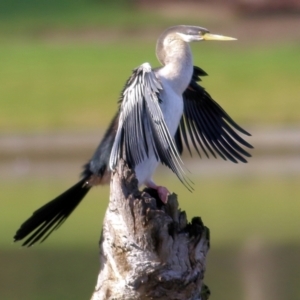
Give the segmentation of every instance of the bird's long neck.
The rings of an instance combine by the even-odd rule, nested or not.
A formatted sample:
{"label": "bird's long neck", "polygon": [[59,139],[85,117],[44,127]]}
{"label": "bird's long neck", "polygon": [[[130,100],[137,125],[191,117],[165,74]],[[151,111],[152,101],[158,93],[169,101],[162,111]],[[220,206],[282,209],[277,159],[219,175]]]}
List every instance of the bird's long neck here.
{"label": "bird's long neck", "polygon": [[161,41],[159,40],[157,44],[157,57],[163,66],[160,73],[164,76],[176,91],[181,94],[184,92],[190,82],[193,72],[193,63],[191,51],[188,43],[178,39],[170,37],[167,37]]}

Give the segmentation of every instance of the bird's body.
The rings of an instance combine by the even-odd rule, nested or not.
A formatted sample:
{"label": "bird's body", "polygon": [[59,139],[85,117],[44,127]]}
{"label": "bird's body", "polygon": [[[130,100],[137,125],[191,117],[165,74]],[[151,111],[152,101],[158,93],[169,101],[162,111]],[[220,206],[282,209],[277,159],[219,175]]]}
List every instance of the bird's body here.
{"label": "bird's body", "polygon": [[[161,101],[160,106],[166,125],[172,137],[174,136],[179,124],[179,122],[183,113],[183,103],[182,94],[177,93],[172,90],[164,80],[161,80],[163,90],[160,94]],[[159,162],[156,157],[152,148],[150,147],[148,157],[140,163],[135,167],[135,173],[139,183],[139,186],[145,185],[149,185],[150,182],[152,182],[152,175],[154,174],[155,170],[159,164]],[[156,74],[159,79],[163,78],[158,70]],[[172,99],[172,101],[169,100]],[[153,187],[153,185],[150,186]]]}
{"label": "bird's body", "polygon": [[[183,114],[183,93],[186,89],[191,79],[193,72],[193,67],[191,54],[180,60],[177,56],[173,58],[180,62],[176,64],[176,72],[174,72],[173,64],[171,62],[163,67],[154,70],[154,73],[161,84],[162,88],[159,95],[160,101],[160,107],[167,127],[172,137],[174,137],[179,125],[180,120]],[[152,181],[152,176],[159,163],[154,154],[151,148],[149,155],[149,157],[135,167],[136,176],[140,185],[146,184]],[[182,53],[175,53],[180,57],[182,57]]]}
{"label": "bird's body", "polygon": [[36,242],[45,240],[54,229],[61,225],[82,200],[92,186],[109,182],[111,172],[116,166],[120,158],[125,159],[129,165],[134,170],[140,186],[144,185],[157,190],[160,197],[163,202],[167,201],[168,190],[155,184],[152,178],[156,168],[161,163],[169,167],[186,187],[191,190],[191,185],[185,174],[183,164],[180,157],[184,142],[190,152],[190,141],[200,155],[200,148],[207,157],[210,152],[213,156],[217,154],[226,160],[247,162],[243,156],[250,156],[238,143],[250,148],[252,147],[234,131],[232,127],[245,134],[249,134],[236,124],[229,116],[210,96],[197,82],[206,74],[202,69],[193,66],[193,61],[189,42],[214,39],[221,40],[231,40],[231,38],[209,34],[206,29],[200,27],[183,25],[169,28],[158,38],[156,51],[157,57],[162,66],[154,69],[146,62],[134,70],[121,93],[120,106],[107,131],[91,159],[84,167],[81,180],[65,192],[39,209],[26,221],[22,224],[15,236],[15,242],[31,234],[22,245],[31,246]]}

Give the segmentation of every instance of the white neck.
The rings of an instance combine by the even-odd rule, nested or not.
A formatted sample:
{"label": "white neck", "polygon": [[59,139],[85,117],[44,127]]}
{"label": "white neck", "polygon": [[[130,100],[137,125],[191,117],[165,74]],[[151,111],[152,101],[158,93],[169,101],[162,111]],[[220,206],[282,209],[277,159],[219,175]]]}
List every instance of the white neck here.
{"label": "white neck", "polygon": [[190,82],[193,72],[193,63],[191,51],[188,43],[178,39],[170,40],[166,39],[164,45],[164,54],[163,61],[159,58],[162,64],[164,65],[160,71],[160,74],[164,77],[177,93],[182,94],[185,90]]}

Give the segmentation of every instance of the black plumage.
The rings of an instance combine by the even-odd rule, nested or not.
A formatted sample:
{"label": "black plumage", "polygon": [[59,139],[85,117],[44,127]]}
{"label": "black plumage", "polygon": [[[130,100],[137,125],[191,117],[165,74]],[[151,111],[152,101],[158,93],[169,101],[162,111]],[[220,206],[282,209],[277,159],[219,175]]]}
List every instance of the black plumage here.
{"label": "black plumage", "polygon": [[243,156],[250,157],[252,156],[240,146],[239,143],[244,146],[250,148],[254,148],[238,135],[232,128],[246,135],[250,136],[250,134],[238,125],[212,97],[207,93],[205,89],[196,82],[200,80],[200,76],[205,76],[208,74],[199,67],[194,66],[194,72],[189,86],[183,94],[184,106],[184,112],[179,126],[180,130],[176,137],[177,147],[182,148],[182,138],[191,154],[189,140],[187,134],[188,133],[191,141],[198,154],[201,156],[199,146],[208,158],[209,156],[208,151],[216,158],[216,153],[225,160],[229,160],[235,163],[239,161],[246,163],[248,161]]}

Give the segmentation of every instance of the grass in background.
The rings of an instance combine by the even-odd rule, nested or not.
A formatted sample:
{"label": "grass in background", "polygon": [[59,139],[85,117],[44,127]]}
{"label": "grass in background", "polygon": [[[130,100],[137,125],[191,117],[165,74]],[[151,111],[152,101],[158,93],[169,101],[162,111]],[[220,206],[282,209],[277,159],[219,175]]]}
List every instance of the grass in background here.
{"label": "grass in background", "polygon": [[[133,2],[124,0],[106,1],[80,0],[27,1],[17,0],[8,1],[0,0],[0,106],[0,132],[41,131],[62,129],[75,130],[89,130],[106,126],[116,109],[119,94],[132,69],[147,60],[154,66],[158,65],[154,54],[157,34],[166,27],[182,23],[199,24],[199,18],[204,26],[219,24],[219,29],[224,22],[233,22],[233,20],[219,20],[212,15],[207,15],[199,8],[199,13],[181,14],[171,12],[167,15],[160,11],[140,9]],[[244,123],[259,124],[281,124],[298,122],[299,103],[298,99],[299,67],[299,45],[293,44],[245,47],[246,35],[243,40],[232,43],[209,42],[192,45],[195,63],[207,71],[210,76],[204,79],[203,84],[216,100],[237,120]]]}
{"label": "grass in background", "polygon": [[[5,44],[0,46],[0,79],[1,83],[0,88],[0,130],[8,132],[31,131],[44,131],[56,129],[93,130],[107,125],[116,110],[120,92],[132,69],[146,61],[157,67],[155,55],[155,41],[148,43],[136,41],[131,44],[117,41],[103,44],[48,44],[35,41],[29,43]],[[237,43],[201,43],[193,46],[195,64],[201,66],[210,76],[203,78],[203,85],[220,104],[239,122],[254,124],[273,124],[296,123],[299,119],[298,85],[299,81],[297,57],[299,47],[290,45],[269,48],[241,49]]]}

